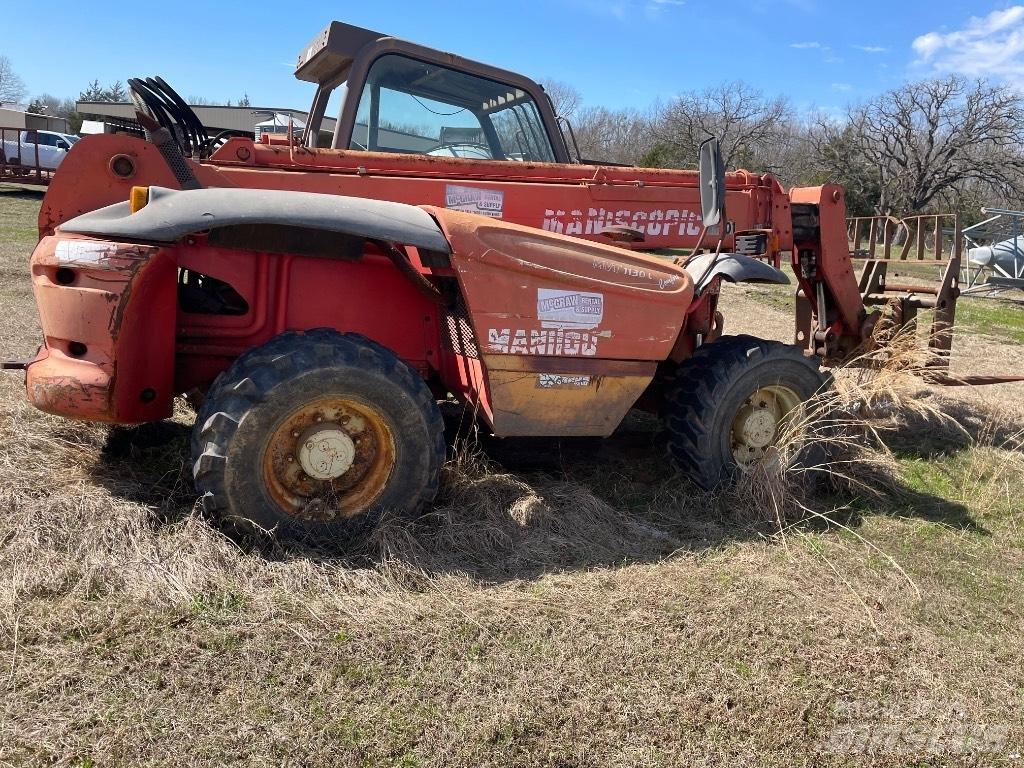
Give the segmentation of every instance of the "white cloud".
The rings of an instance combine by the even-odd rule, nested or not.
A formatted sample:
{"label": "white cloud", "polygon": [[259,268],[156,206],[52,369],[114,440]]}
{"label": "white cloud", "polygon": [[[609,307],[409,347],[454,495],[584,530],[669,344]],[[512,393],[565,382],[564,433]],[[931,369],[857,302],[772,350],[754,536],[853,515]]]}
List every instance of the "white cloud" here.
{"label": "white cloud", "polygon": [[852,86],[847,83],[836,82],[831,84],[832,89],[843,92],[848,92],[852,90]]}
{"label": "white cloud", "polygon": [[648,19],[657,19],[665,12],[685,5],[685,0],[646,0],[644,7],[644,13]]}
{"label": "white cloud", "polygon": [[918,65],[928,65],[936,72],[952,72],[973,76],[989,76],[1024,83],[1024,5],[1017,5],[993,12],[986,16],[970,18],[962,29],[951,31],[930,31],[915,38],[911,46],[918,56]]}
{"label": "white cloud", "polygon": [[664,11],[685,5],[685,0],[647,0],[644,9],[648,17],[657,17]]}
{"label": "white cloud", "polygon": [[664,12],[686,5],[686,0],[566,0],[569,4],[592,14],[600,16],[609,16],[617,19],[625,20],[640,12],[649,19],[656,19]]}
{"label": "white cloud", "polygon": [[626,17],[629,5],[628,0],[615,0],[610,2],[607,0],[568,0],[568,4],[595,15],[604,16],[610,16],[621,19]]}
{"label": "white cloud", "polygon": [[819,51],[822,55],[822,61],[827,64],[840,64],[844,61],[835,55],[831,47],[823,44],[817,41],[807,41],[803,42],[796,42],[789,45],[790,48],[806,50],[814,50]]}
{"label": "white cloud", "polygon": [[868,53],[880,53],[885,52],[888,50],[886,47],[870,45],[853,45],[852,48]]}

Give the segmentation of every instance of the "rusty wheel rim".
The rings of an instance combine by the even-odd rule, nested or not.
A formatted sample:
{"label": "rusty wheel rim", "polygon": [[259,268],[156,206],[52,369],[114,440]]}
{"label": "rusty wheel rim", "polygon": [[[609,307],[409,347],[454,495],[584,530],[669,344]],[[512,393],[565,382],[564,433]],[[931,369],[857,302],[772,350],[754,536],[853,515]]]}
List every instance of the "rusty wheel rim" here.
{"label": "rusty wheel rim", "polygon": [[734,417],[730,434],[730,446],[733,457],[740,468],[746,470],[779,462],[778,439],[788,422],[791,413],[800,406],[801,399],[795,391],[785,386],[776,385],[759,388],[746,399]]}
{"label": "rusty wheel rim", "polygon": [[271,497],[288,516],[305,521],[327,523],[356,516],[363,512],[381,495],[391,476],[395,463],[395,442],[389,426],[374,408],[357,400],[340,396],[321,398],[296,409],[282,420],[269,439],[263,455],[262,468],[264,483]]}

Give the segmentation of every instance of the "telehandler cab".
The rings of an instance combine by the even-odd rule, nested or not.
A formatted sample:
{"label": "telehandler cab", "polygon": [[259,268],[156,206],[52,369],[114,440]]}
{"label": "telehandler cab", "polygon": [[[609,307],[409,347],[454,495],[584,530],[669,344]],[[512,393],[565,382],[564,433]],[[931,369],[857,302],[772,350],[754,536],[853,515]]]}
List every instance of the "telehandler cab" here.
{"label": "telehandler cab", "polygon": [[[130,81],[145,139],[122,135],[87,136],[71,150],[46,193],[31,270],[45,341],[34,359],[4,366],[25,369],[28,400],[42,410],[70,418],[126,424],[164,420],[178,393],[203,392],[192,441],[194,483],[208,512],[289,535],[344,539],[374,524],[385,509],[416,510],[433,498],[446,452],[438,401],[451,395],[469,405],[495,436],[608,436],[634,406],[662,414],[675,464],[698,484],[711,488],[743,469],[771,459],[790,414],[827,381],[819,366],[843,362],[870,344],[877,315],[864,302],[885,302],[885,261],[873,260],[858,283],[850,258],[842,190],[834,185],[786,192],[771,176],[725,171],[716,140],[701,148],[700,172],[603,166],[575,163],[543,89],[523,77],[335,22],[300,55],[297,75],[319,84],[303,136],[211,137],[163,80]],[[795,345],[724,334],[718,294],[722,281],[790,282],[776,267],[782,253],[790,254],[802,306]],[[461,109],[458,124],[399,131],[383,114],[396,101]],[[932,303],[940,330],[952,324],[959,260],[957,250]],[[322,148],[327,99],[347,83],[329,148]],[[672,261],[635,250],[667,246],[690,247],[692,255]],[[900,304],[912,310],[928,302],[904,293]]]}

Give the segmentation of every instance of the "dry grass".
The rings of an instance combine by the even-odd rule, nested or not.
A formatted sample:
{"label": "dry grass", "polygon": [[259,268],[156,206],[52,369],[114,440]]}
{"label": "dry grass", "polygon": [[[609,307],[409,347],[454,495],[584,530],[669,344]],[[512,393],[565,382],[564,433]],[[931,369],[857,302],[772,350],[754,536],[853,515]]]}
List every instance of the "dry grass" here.
{"label": "dry grass", "polygon": [[[846,377],[831,412],[869,417],[837,442],[848,469],[812,491],[805,471],[724,495],[707,495],[672,477],[654,424],[636,416],[611,441],[486,441],[459,451],[448,466],[439,506],[418,521],[389,520],[361,550],[345,558],[282,545],[243,549],[197,516],[183,466],[189,411],[163,427],[112,431],[44,416],[23,404],[16,376],[0,380],[0,765],[534,766],[1015,764],[1024,742],[1021,622],[1024,567],[1020,488],[1024,475],[1017,418],[937,395],[899,376],[883,382],[876,372],[871,380]],[[0,228],[12,229],[0,242],[1,340],[13,353],[30,353],[36,338],[23,263],[33,238],[25,224],[38,200],[0,196]]]}

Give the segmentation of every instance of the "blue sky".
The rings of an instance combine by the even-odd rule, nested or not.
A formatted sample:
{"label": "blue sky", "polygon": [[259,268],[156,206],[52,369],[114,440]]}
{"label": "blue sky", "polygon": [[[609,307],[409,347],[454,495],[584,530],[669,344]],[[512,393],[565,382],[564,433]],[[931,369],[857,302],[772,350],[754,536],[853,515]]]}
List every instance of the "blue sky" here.
{"label": "blue sky", "polygon": [[235,101],[246,91],[254,105],[306,108],[312,96],[311,85],[293,80],[291,64],[297,53],[332,17],[528,74],[537,79],[554,78],[574,85],[583,93],[585,104],[642,108],[679,92],[742,78],[767,93],[786,95],[797,108],[834,110],[905,81],[933,73],[959,71],[1024,85],[1024,6],[993,2],[956,0],[852,0],[512,0],[508,2],[410,2],[338,3],[318,12],[303,4],[220,1],[172,6],[141,2],[84,3],[80,0],[48,0],[45,24],[22,26],[18,35],[4,35],[0,47],[31,92],[75,97],[93,77],[105,82],[159,73],[184,95]]}

